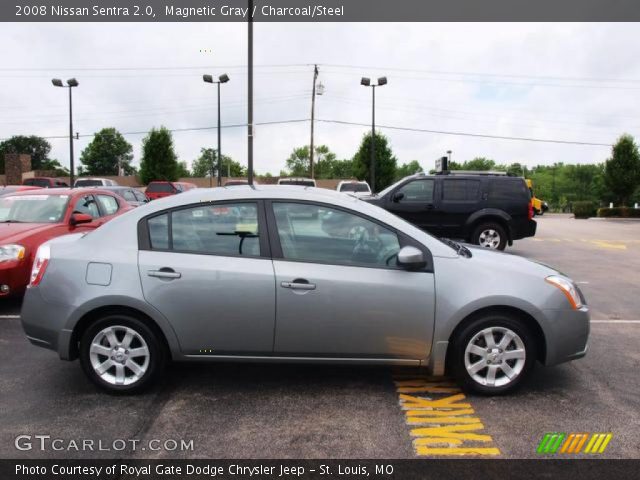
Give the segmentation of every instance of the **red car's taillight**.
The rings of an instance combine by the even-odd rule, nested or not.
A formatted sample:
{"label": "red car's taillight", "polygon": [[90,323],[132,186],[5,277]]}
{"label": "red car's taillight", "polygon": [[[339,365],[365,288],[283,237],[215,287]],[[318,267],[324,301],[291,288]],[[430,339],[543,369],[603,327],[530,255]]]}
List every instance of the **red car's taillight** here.
{"label": "red car's taillight", "polygon": [[41,281],[44,275],[49,262],[50,256],[50,247],[46,244],[40,246],[37,251],[33,264],[30,278],[30,282],[28,287],[34,287],[38,285]]}

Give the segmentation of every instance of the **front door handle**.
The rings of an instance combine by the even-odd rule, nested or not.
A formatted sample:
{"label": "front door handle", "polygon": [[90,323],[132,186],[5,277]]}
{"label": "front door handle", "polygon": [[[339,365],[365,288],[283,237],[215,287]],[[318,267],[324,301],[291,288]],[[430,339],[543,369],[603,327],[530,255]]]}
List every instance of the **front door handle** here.
{"label": "front door handle", "polygon": [[168,279],[176,279],[181,278],[181,273],[177,272],[170,268],[165,267],[158,270],[150,270],[147,272],[148,276],[152,277]]}
{"label": "front door handle", "polygon": [[434,205],[432,204],[427,204],[425,208],[427,209],[425,210],[432,210],[434,209]]}
{"label": "front door handle", "polygon": [[287,282],[285,281],[281,282],[281,288],[287,288],[297,290],[315,290],[317,285],[309,283],[307,280],[301,279],[297,279],[292,282]]}

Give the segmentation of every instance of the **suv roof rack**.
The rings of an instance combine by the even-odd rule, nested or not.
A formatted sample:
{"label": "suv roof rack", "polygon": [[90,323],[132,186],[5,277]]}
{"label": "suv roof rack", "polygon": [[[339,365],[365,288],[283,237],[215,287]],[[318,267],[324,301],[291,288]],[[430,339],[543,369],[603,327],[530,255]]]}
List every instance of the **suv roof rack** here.
{"label": "suv roof rack", "polygon": [[481,171],[459,170],[451,170],[446,173],[450,175],[471,175],[492,176],[517,176],[508,172],[500,171]]}

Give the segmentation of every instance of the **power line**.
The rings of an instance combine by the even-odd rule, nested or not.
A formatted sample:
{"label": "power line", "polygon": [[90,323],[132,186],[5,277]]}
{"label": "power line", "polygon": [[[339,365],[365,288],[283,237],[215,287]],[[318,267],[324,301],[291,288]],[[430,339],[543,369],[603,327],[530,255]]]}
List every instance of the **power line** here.
{"label": "power line", "polygon": [[[0,71],[32,71],[36,72],[40,71],[44,72],[57,71],[149,71],[180,70],[215,69],[237,69],[246,70],[248,65],[201,65],[197,66],[159,66],[115,67],[0,67]],[[254,68],[284,68],[307,67],[312,66],[312,64],[261,64],[259,65],[254,65]]]}
{"label": "power line", "polygon": [[[480,134],[465,132],[446,131],[394,126],[384,125],[376,125],[377,128],[425,133],[459,136],[505,140],[523,141],[545,143],[563,144],[589,146],[596,146],[611,147],[611,144],[552,139],[546,139],[527,137],[506,136],[486,134]],[[340,124],[345,125],[360,126],[369,127],[370,125],[362,123],[344,121],[336,120],[318,119],[319,122]]]}

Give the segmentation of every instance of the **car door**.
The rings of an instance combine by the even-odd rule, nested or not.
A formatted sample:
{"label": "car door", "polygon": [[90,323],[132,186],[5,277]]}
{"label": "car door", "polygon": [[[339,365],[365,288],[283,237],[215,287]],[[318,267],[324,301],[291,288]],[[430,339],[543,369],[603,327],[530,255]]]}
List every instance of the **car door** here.
{"label": "car door", "polygon": [[442,180],[441,211],[441,222],[440,235],[448,237],[464,239],[467,220],[474,212],[480,209],[480,179],[458,178],[446,178]]}
{"label": "car door", "polygon": [[432,233],[437,233],[439,226],[439,213],[435,199],[435,191],[436,183],[434,179],[430,178],[414,179],[402,185],[393,192],[390,193],[386,203],[386,209],[417,226]]}
{"label": "car door", "polygon": [[264,227],[264,211],[258,202],[242,202],[197,204],[158,213],[140,223],[139,271],[145,299],[168,319],[177,335],[182,352],[187,355],[263,355],[272,353],[275,318],[275,293],[273,268]]}
{"label": "car door", "polygon": [[398,251],[403,244],[412,240],[390,228],[354,212],[321,204],[274,201],[267,208],[275,274],[276,294],[276,327],[274,355],[310,357],[404,359],[423,359],[429,354],[432,336],[434,312],[434,281],[431,261],[425,270],[410,272],[396,266],[395,259]]}

